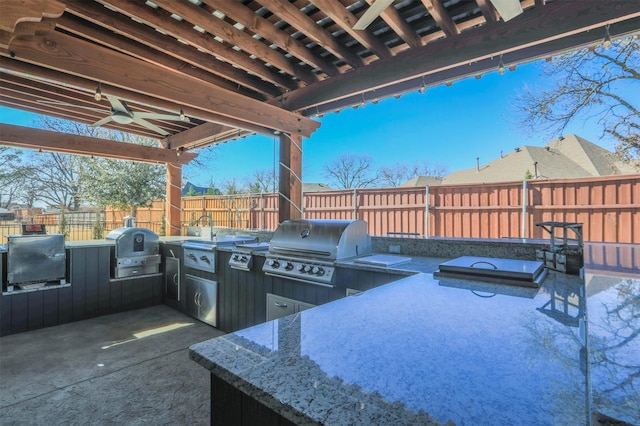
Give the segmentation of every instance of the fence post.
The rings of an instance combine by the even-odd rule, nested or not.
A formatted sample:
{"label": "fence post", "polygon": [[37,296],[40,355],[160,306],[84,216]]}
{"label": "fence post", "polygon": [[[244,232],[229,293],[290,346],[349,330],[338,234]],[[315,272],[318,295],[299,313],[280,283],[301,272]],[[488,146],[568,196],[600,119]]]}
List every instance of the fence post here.
{"label": "fence post", "polygon": [[259,229],[264,229],[264,207],[263,203],[264,197],[263,198],[263,193],[261,190],[259,201],[260,208],[259,223]]}
{"label": "fence post", "polygon": [[357,188],[354,188],[353,191],[353,219],[356,220],[357,220]]}
{"label": "fence post", "polygon": [[430,187],[427,185],[425,188],[425,238],[429,238],[429,212],[430,204],[429,199]]}
{"label": "fence post", "polygon": [[527,210],[527,180],[523,180],[522,199],[522,207],[521,230],[521,238],[524,239],[526,238],[527,220],[526,214]]}

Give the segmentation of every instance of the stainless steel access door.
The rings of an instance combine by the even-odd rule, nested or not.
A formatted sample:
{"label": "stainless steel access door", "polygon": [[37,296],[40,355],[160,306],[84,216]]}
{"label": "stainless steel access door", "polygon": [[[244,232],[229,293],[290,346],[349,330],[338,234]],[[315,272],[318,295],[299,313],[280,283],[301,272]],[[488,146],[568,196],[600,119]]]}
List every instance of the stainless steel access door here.
{"label": "stainless steel access door", "polygon": [[22,236],[23,235],[9,236],[8,243],[7,268],[7,279],[9,284],[19,283],[60,280],[65,278],[66,270],[64,237],[61,233],[44,235]]}
{"label": "stainless steel access door", "polygon": [[187,314],[213,326],[217,326],[217,282],[191,275],[185,275],[186,307]]}

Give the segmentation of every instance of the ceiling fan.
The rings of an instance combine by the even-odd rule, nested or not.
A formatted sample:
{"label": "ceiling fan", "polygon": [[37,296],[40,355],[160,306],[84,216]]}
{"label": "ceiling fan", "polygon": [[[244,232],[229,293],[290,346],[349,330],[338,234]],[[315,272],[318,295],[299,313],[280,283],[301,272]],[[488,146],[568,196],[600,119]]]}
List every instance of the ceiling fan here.
{"label": "ceiling fan", "polygon": [[[189,118],[185,115],[181,108],[179,115],[153,113],[151,112],[141,112],[133,111],[127,106],[125,102],[112,96],[99,95],[96,91],[96,99],[98,100],[104,97],[108,100],[111,105],[110,115],[109,115],[90,125],[96,127],[101,126],[111,121],[125,125],[133,123],[138,124],[163,136],[168,136],[170,133],[146,120],[153,119],[171,121],[177,121],[190,122]],[[104,112],[104,109],[79,105],[44,100],[39,102],[55,105],[64,106],[68,106],[95,111]]]}
{"label": "ceiling fan", "polygon": [[[392,4],[394,0],[374,0],[372,4],[358,20],[352,28],[356,30],[365,30],[386,8]],[[522,13],[523,11],[519,0],[489,0],[493,5],[505,22]],[[435,1],[442,1],[440,0],[432,0]]]}

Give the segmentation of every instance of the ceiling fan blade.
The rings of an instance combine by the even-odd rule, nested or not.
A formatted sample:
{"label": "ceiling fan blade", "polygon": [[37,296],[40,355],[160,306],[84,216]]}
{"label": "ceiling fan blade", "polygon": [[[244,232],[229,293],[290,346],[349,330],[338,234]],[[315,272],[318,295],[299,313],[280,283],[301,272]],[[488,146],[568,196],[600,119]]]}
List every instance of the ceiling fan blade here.
{"label": "ceiling fan blade", "polygon": [[177,121],[190,122],[189,118],[185,115],[183,119],[178,115],[164,114],[153,113],[147,112],[133,112],[134,116],[145,119],[153,119],[171,121]]}
{"label": "ceiling fan blade", "polygon": [[125,102],[120,100],[115,97],[109,96],[107,96],[107,100],[109,101],[111,105],[113,110],[118,111],[124,112],[130,115],[131,113]]}
{"label": "ceiling fan blade", "polygon": [[79,105],[54,101],[40,100],[36,102],[40,103],[52,105],[57,106],[62,106],[71,107],[89,110],[100,112],[109,112],[102,108],[98,108]]}
{"label": "ceiling fan blade", "polygon": [[522,8],[519,0],[490,0],[494,7],[498,12],[502,18],[504,22],[506,22],[523,13],[523,9]]}
{"label": "ceiling fan blade", "polygon": [[136,114],[134,114],[133,121],[134,122],[155,132],[164,136],[168,136],[170,134],[159,127],[141,118]]}
{"label": "ceiling fan blade", "polygon": [[371,5],[359,19],[353,27],[353,29],[358,30],[363,30],[367,28],[387,7],[393,3],[393,0],[375,0],[373,4]]}
{"label": "ceiling fan blade", "polygon": [[91,126],[96,127],[102,126],[103,125],[111,121],[112,121],[112,117],[110,115],[92,124],[91,125]]}

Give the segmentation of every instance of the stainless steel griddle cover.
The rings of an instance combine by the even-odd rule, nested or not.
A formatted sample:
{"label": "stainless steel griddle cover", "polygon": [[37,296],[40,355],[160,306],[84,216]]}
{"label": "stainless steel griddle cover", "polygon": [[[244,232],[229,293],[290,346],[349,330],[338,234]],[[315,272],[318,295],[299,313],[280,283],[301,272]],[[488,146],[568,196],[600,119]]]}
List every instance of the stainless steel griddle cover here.
{"label": "stainless steel griddle cover", "polygon": [[542,262],[512,259],[468,256],[462,256],[439,265],[439,270],[434,273],[434,277],[444,277],[475,280],[532,287],[539,287],[542,281],[546,278],[547,272]]}

